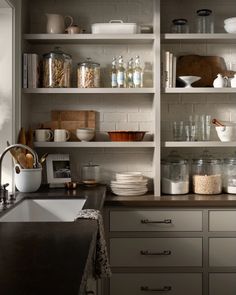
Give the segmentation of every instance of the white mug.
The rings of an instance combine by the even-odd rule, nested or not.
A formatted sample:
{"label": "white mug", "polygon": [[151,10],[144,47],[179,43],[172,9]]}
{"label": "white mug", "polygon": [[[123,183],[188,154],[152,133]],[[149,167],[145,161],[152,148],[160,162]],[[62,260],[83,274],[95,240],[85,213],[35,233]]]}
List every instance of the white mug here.
{"label": "white mug", "polygon": [[76,34],[80,33],[80,29],[77,25],[74,25],[67,27],[68,28],[64,31],[67,32],[69,34]]}
{"label": "white mug", "polygon": [[15,167],[14,171],[15,185],[17,189],[21,192],[34,192],[38,190],[41,184],[42,176],[42,168],[24,169],[22,169],[20,165],[16,164]]}
{"label": "white mug", "polygon": [[54,141],[57,142],[64,142],[69,140],[70,136],[70,132],[68,130],[62,129],[55,129],[54,132]]}
{"label": "white mug", "polygon": [[43,142],[50,141],[53,137],[53,132],[51,130],[47,129],[36,129],[35,132],[35,141],[39,142]]}

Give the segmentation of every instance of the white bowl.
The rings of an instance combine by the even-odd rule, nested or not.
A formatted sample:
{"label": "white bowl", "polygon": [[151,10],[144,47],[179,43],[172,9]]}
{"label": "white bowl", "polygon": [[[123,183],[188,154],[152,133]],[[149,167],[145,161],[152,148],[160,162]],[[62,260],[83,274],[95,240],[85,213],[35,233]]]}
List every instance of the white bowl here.
{"label": "white bowl", "polygon": [[76,135],[79,140],[87,142],[93,139],[95,135],[95,130],[91,128],[80,128],[76,130]]}
{"label": "white bowl", "polygon": [[227,33],[236,33],[236,23],[234,24],[225,25],[224,28]]}
{"label": "white bowl", "polygon": [[192,87],[191,84],[201,79],[201,77],[195,76],[179,76],[180,79],[185,82],[185,88],[190,88]]}
{"label": "white bowl", "polygon": [[236,126],[232,126],[234,125],[230,126],[222,126],[224,127],[219,126],[215,127],[217,134],[220,140],[220,141],[225,142],[236,141]]}
{"label": "white bowl", "polygon": [[228,18],[224,20],[224,24],[226,25],[234,23],[236,23],[236,17],[230,17],[232,18]]}

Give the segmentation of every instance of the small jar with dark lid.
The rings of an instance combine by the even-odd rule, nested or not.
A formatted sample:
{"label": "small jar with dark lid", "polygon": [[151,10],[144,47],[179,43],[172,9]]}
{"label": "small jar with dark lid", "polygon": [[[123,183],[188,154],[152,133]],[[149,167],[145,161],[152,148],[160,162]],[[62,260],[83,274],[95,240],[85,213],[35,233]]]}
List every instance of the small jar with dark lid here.
{"label": "small jar with dark lid", "polygon": [[224,192],[231,194],[236,194],[236,153],[233,157],[225,158],[223,164],[223,186]]}
{"label": "small jar with dark lid", "polygon": [[197,33],[214,33],[214,23],[213,19],[212,10],[208,9],[199,9],[201,10],[197,10]]}
{"label": "small jar with dark lid", "polygon": [[189,28],[187,19],[183,19],[181,18],[179,19],[175,19],[172,21],[171,32],[174,33],[189,33]]}

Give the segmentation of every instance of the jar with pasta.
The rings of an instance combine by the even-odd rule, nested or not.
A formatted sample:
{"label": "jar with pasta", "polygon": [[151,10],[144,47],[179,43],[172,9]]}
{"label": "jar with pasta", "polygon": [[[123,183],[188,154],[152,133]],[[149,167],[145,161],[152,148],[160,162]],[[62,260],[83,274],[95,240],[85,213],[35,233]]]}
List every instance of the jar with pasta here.
{"label": "jar with pasta", "polygon": [[48,88],[67,88],[71,87],[71,81],[72,61],[72,56],[62,51],[59,47],[54,47],[56,48],[52,51],[43,55],[43,87]]}
{"label": "jar with pasta", "polygon": [[220,194],[222,191],[222,161],[219,159],[214,159],[213,157],[209,156],[207,157],[204,155],[205,156],[198,159],[194,159],[192,165],[192,173],[193,191],[194,193],[199,194],[207,195]]}
{"label": "jar with pasta", "polygon": [[83,62],[78,64],[77,73],[77,84],[78,88],[95,88],[100,87],[100,64],[92,61],[90,58],[87,58],[87,60]]}

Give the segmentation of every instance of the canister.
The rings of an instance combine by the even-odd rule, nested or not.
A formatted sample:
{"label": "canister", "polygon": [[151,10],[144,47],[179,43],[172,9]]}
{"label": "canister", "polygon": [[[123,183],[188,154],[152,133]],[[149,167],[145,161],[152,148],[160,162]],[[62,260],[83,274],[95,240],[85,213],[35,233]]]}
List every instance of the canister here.
{"label": "canister", "polygon": [[225,158],[223,164],[223,186],[224,192],[231,194],[236,194],[236,155],[235,157]]}
{"label": "canister", "polygon": [[78,88],[95,88],[100,87],[100,64],[91,60],[91,58],[87,58],[86,61],[82,62],[83,63],[78,63],[77,72],[77,84]]}
{"label": "canister", "polygon": [[83,166],[82,169],[82,182],[86,185],[95,185],[99,183],[100,179],[100,166],[92,163],[93,162],[89,162],[88,164]]}

